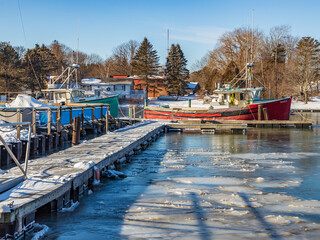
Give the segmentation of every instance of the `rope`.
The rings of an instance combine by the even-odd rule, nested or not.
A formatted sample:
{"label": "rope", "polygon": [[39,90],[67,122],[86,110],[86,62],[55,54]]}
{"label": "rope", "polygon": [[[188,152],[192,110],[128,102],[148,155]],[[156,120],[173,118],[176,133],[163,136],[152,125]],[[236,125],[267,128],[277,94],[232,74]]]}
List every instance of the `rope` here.
{"label": "rope", "polygon": [[5,132],[5,133],[14,131],[15,129],[14,128],[10,130],[4,130],[0,128],[0,132]]}
{"label": "rope", "polygon": [[47,110],[42,113],[38,112],[39,115],[44,115],[48,113],[48,110]]}
{"label": "rope", "polygon": [[15,112],[14,114],[7,116],[0,114],[1,117],[8,118],[15,116],[18,112]]}

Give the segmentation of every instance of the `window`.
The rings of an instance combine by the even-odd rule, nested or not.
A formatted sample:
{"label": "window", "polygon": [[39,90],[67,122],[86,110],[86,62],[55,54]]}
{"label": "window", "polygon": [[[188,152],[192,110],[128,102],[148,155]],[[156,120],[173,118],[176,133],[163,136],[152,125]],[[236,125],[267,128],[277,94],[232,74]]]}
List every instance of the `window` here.
{"label": "window", "polygon": [[115,90],[118,91],[123,91],[124,89],[124,85],[115,85]]}

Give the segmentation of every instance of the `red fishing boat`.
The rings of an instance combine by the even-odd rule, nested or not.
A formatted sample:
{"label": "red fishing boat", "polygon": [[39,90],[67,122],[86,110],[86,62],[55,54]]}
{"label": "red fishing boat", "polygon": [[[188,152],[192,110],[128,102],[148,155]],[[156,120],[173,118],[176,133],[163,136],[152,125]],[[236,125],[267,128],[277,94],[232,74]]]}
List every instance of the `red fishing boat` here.
{"label": "red fishing boat", "polygon": [[[177,108],[149,107],[145,107],[144,112],[144,118],[149,119],[167,119],[176,120],[191,119],[214,120],[289,120],[291,103],[291,97],[288,97],[280,99],[260,99],[261,92],[264,87],[248,87],[242,88],[236,87],[231,87],[231,83],[218,88],[215,92],[217,94],[218,98],[212,101],[209,108]],[[246,78],[243,81],[241,77],[237,79],[233,86],[240,82],[246,86],[250,86],[253,78],[251,69],[254,64],[247,64],[245,71]]]}

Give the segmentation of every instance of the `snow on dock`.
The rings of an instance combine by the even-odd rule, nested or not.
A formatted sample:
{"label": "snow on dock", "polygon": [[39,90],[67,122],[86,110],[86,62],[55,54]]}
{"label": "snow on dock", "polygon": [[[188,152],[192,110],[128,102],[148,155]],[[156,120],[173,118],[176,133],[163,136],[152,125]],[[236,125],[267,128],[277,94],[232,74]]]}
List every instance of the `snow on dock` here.
{"label": "snow on dock", "polygon": [[[11,189],[1,194],[0,195],[0,220],[1,226],[0,233],[2,237],[16,233],[21,234],[24,229],[34,221],[35,211],[39,208],[47,204],[51,205],[51,210],[59,210],[68,205],[71,201],[76,202],[83,191],[85,191],[92,182],[95,175],[95,169],[101,171],[118,160],[139,150],[148,142],[154,140],[164,128],[163,124],[153,121],[146,121],[134,125],[128,126],[119,130],[84,142],[74,147],[40,158],[29,161],[28,170],[28,178]],[[0,184],[20,178],[22,174],[18,168],[16,167],[0,173]],[[15,230],[13,233],[10,226],[15,225]]]}

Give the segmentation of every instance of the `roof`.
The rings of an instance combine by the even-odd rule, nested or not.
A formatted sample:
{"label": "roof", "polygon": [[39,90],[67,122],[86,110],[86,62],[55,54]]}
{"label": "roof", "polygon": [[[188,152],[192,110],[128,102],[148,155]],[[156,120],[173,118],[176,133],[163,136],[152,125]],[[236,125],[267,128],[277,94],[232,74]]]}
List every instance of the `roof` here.
{"label": "roof", "polygon": [[[165,80],[166,78],[166,76],[151,75],[147,77],[149,78],[148,79],[152,80],[155,79],[161,79]],[[139,75],[134,75],[130,77],[133,78],[135,80],[144,80],[145,78],[145,76]]]}
{"label": "roof", "polygon": [[134,79],[130,78],[126,77],[128,78],[107,78],[101,79],[101,83],[108,84],[127,84],[131,85],[133,80]]}
{"label": "roof", "polygon": [[122,84],[131,85],[132,83],[132,78],[124,78],[120,77],[122,78],[110,78],[96,79],[94,78],[82,79],[81,82],[83,85],[111,85],[109,84],[115,85]]}
{"label": "roof", "polygon": [[197,82],[187,82],[187,85],[189,89],[195,89],[198,84],[199,86],[199,83]]}

